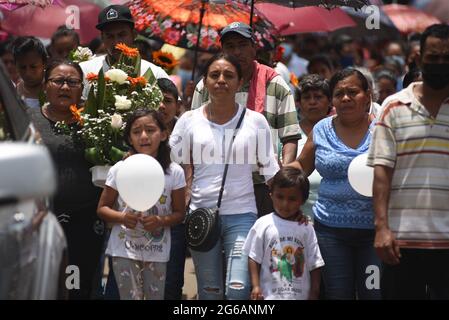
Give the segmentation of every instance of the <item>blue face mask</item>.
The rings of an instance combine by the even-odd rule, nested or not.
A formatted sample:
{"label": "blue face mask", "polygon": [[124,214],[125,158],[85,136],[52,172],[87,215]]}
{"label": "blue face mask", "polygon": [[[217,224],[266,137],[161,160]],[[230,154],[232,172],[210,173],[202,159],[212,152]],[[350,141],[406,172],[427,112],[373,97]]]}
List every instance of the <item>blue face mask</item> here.
{"label": "blue face mask", "polygon": [[291,56],[291,55],[293,51],[293,49],[291,45],[287,43],[282,43],[281,45],[284,50],[283,55],[283,59],[286,59]]}

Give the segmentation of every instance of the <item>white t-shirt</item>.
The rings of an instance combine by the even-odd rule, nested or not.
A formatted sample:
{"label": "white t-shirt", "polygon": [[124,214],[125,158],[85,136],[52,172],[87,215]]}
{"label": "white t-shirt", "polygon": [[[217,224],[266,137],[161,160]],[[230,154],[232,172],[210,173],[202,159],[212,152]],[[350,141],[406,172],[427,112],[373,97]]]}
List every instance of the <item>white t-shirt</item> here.
{"label": "white t-shirt", "polygon": [[[184,113],[176,124],[170,138],[170,145],[172,149],[172,160],[178,163],[190,164],[190,154],[192,154],[194,171],[190,209],[194,210],[202,207],[215,208],[217,203],[229,146],[235,129],[244,107],[240,105],[237,113],[231,120],[222,125],[211,122],[204,116],[204,106]],[[264,166],[259,171],[268,181],[279,169],[273,150],[270,128],[266,119],[262,114],[246,109],[246,113],[232,146],[232,157],[228,169],[220,211],[222,215],[239,214],[251,212],[257,213],[253,186],[252,175],[253,168],[257,168],[257,160]]]}
{"label": "white t-shirt", "polygon": [[[83,81],[84,83],[84,87],[82,96],[83,100],[86,100],[90,89],[90,85],[86,78],[87,74],[92,72],[93,73],[98,74],[98,73],[102,67],[104,72],[108,71],[112,67],[107,63],[106,59],[106,55],[100,55],[102,56],[97,56],[88,61],[82,62],[79,64],[83,72],[84,77]],[[141,58],[141,68],[140,75],[144,75],[148,68],[151,68],[152,72],[156,79],[163,78],[169,78],[168,74],[160,67],[153,64]]]}
{"label": "white t-shirt", "polygon": [[282,299],[295,300],[307,300],[311,286],[310,272],[325,265],[321,255],[314,230],[312,225],[299,224],[295,221],[291,221],[283,219],[273,213],[258,219],[249,232],[243,248],[243,252],[256,262],[261,264],[260,279],[260,283],[264,299],[269,300],[278,300]]}
{"label": "white t-shirt", "polygon": [[[144,230],[143,225],[139,222],[134,229],[130,229],[120,224],[115,224],[112,229],[107,247],[106,254],[115,257],[122,257],[141,261],[164,262],[168,262],[171,243],[170,232],[170,227],[162,228],[152,232],[148,232]],[[183,169],[177,164],[172,162],[165,177],[165,184],[163,192],[158,202],[150,209],[143,214],[146,215],[158,215],[162,216],[172,214],[171,197],[171,191],[186,187],[185,178]],[[105,185],[117,190],[116,181],[116,176],[119,169],[124,162],[120,161],[109,170]],[[116,210],[123,211],[126,205],[119,195]],[[129,207],[127,211],[133,211]]]}

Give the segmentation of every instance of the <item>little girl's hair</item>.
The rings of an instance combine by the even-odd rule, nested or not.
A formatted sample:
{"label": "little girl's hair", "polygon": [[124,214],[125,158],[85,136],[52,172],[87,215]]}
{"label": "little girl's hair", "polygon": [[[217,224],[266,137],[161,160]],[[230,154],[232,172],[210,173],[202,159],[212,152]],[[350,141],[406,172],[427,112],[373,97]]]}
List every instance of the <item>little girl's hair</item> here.
{"label": "little girl's hair", "polygon": [[[131,132],[131,128],[133,124],[137,119],[142,117],[151,116],[154,120],[161,131],[166,131],[167,129],[162,117],[161,113],[155,110],[143,109],[137,109],[130,115],[126,123],[124,131],[124,137],[125,141],[132,151],[135,153],[137,152],[131,144],[129,139]],[[164,140],[166,141],[161,141],[158,149],[158,153],[156,158],[162,167],[166,174],[171,162],[170,154],[171,150],[168,143],[168,139]]]}

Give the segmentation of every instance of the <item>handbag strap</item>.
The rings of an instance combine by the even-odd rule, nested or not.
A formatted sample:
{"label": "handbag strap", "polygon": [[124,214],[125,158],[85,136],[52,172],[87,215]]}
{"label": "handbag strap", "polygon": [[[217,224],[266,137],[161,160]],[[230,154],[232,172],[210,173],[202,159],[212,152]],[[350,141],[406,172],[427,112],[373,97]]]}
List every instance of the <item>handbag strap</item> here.
{"label": "handbag strap", "polygon": [[229,159],[230,155],[232,152],[232,146],[237,133],[237,131],[240,127],[244,117],[246,110],[246,108],[244,107],[241,115],[234,131],[230,145],[226,161],[223,176],[217,204],[217,209],[219,209],[220,208],[223,194],[225,182],[229,165]]}

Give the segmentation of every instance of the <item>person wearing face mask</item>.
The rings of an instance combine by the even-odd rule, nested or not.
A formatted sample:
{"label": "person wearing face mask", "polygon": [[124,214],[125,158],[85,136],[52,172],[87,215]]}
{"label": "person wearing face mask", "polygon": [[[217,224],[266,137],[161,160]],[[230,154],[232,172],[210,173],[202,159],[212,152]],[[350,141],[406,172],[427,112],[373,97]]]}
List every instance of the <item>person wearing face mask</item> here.
{"label": "person wearing face mask", "polygon": [[449,299],[449,215],[447,198],[449,187],[449,25],[437,24],[427,28],[421,37],[419,62],[422,72],[423,82],[413,82],[405,89],[390,97],[384,104],[384,108],[375,128],[367,164],[374,167],[373,199],[375,215],[375,228],[376,232],[374,245],[378,255],[383,263],[383,271],[381,279],[381,291],[384,299]]}

